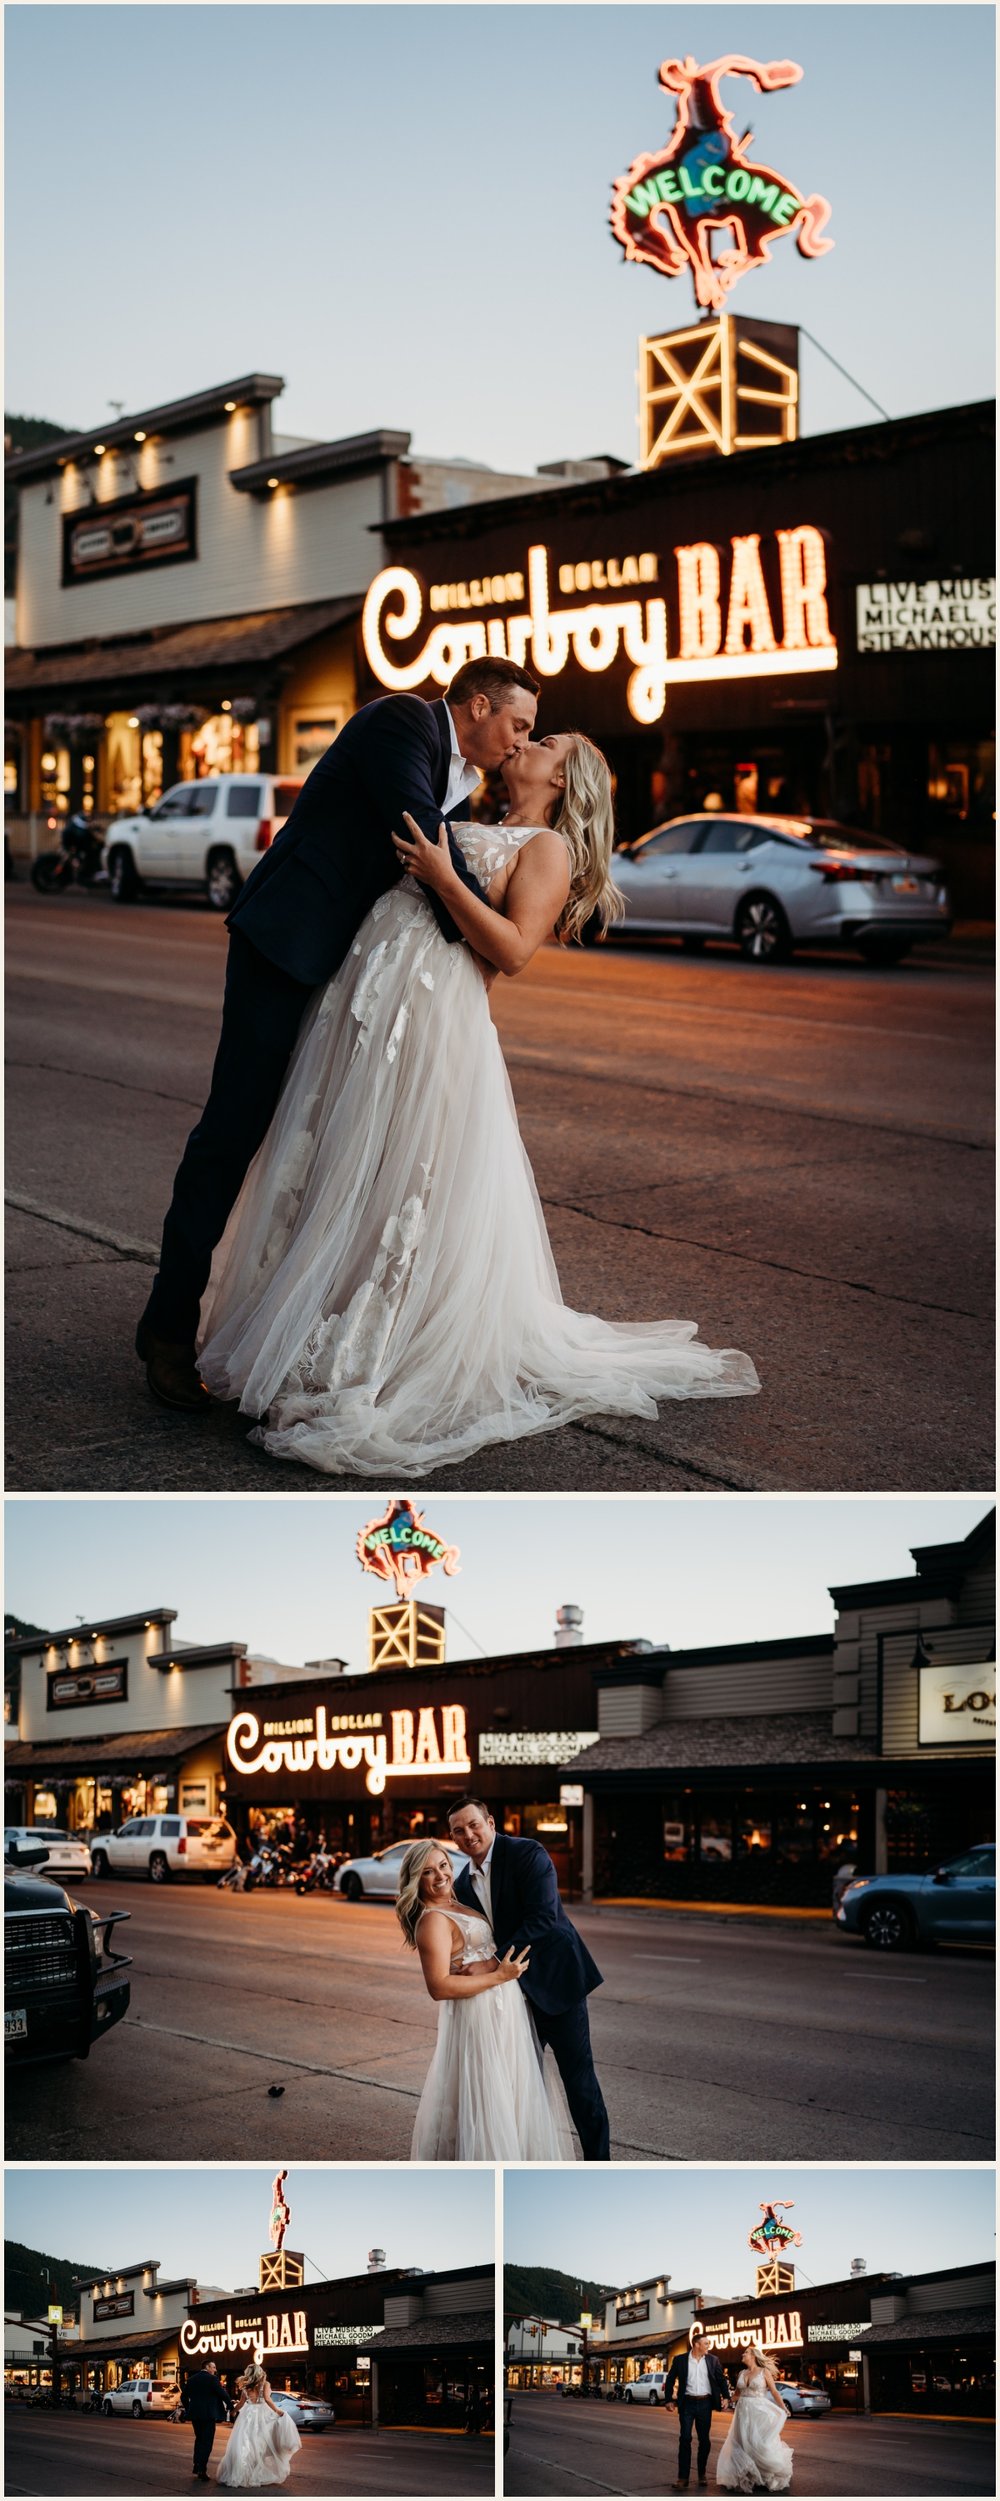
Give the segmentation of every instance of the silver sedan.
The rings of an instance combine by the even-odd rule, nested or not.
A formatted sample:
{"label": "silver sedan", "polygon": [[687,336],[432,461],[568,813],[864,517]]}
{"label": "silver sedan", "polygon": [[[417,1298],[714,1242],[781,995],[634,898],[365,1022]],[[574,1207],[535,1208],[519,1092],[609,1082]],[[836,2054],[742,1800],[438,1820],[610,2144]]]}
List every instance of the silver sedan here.
{"label": "silver sedan", "polygon": [[616,852],[612,871],[625,899],[625,919],[615,927],[631,934],[678,935],[690,949],[700,949],[709,937],[734,940],[748,959],[760,963],[788,960],[797,943],[851,946],[872,964],[898,964],[916,941],[946,936],[953,918],[942,872],[936,861],[886,840],[826,819],[710,814],[674,819]]}
{"label": "silver sedan", "polygon": [[[337,1874],[337,1889],[350,1899],[356,1901],[364,1897],[385,1900],[395,1900],[398,1889],[401,1864],[413,1840],[395,1843],[370,1856],[351,1859],[342,1865]],[[452,1858],[455,1879],[468,1863],[466,1858],[449,1840],[439,1839],[436,1844]]]}

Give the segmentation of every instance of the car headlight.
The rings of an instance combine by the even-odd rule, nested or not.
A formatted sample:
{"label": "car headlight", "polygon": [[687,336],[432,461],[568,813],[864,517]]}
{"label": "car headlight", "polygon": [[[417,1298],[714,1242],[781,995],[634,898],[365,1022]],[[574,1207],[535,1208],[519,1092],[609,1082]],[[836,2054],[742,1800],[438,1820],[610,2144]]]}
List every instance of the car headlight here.
{"label": "car headlight", "polygon": [[842,1900],[846,1901],[868,1887],[876,1879],[869,1879],[865,1878],[852,1881],[845,1890]]}

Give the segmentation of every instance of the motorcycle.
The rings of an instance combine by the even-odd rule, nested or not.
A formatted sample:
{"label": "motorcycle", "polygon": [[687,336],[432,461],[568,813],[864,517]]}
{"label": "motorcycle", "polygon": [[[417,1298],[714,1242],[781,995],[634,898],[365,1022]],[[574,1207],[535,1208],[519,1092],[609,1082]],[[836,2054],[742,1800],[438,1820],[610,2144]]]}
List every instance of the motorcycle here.
{"label": "motorcycle", "polygon": [[78,813],[67,818],[60,826],[57,819],[49,819],[49,831],[59,830],[60,849],[40,853],[31,864],[30,879],[38,892],[48,894],[73,885],[88,887],[107,882],[107,872],[103,863],[103,836],[85,815]]}
{"label": "motorcycle", "polygon": [[246,1869],[244,1889],[283,1889],[287,1884],[292,1853],[289,1845],[260,1841]]}
{"label": "motorcycle", "polygon": [[300,1896],[321,1891],[330,1892],[335,1890],[336,1871],[341,1861],[342,1854],[332,1854],[317,1846],[309,1859],[294,1872],[294,1887],[296,1894]]}

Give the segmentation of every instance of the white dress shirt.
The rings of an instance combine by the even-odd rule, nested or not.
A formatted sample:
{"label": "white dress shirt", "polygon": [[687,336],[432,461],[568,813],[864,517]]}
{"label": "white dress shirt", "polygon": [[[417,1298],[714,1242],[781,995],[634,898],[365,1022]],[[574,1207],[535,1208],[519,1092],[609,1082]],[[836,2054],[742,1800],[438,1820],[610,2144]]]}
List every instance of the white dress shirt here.
{"label": "white dress shirt", "polygon": [[696,2359],[690,2354],[688,2362],[686,2389],[685,2394],[690,2397],[703,2397],[712,2394],[707,2359],[703,2358]]}
{"label": "white dress shirt", "polygon": [[478,769],[469,763],[461,753],[454,722],[450,709],[445,702],[445,710],[449,728],[451,743],[448,783],[442,806],[442,814],[447,818],[462,800],[470,796],[478,787],[482,777]]}
{"label": "white dress shirt", "polygon": [[470,1876],[473,1889],[492,1927],[493,1923],[490,1876],[490,1864],[495,1843],[491,1843],[485,1858],[479,1867],[474,1867],[470,1864]]}

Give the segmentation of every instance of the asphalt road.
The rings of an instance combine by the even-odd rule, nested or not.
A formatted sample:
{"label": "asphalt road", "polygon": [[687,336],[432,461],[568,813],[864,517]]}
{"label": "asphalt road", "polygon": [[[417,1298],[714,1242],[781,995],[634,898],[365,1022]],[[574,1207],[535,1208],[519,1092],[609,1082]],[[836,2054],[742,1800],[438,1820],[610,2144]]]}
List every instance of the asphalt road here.
{"label": "asphalt road", "polygon": [[[595,2059],[610,2111],[613,2158],[633,2162],[743,2159],[874,2161],[993,2160],[993,1957],[954,1947],[931,1956],[881,1957],[828,1926],[574,1907],[573,1918],[606,1976],[590,2003]],[[32,2160],[407,2160],[417,2099],[431,2057],[436,2015],[389,1906],[271,1892],[245,1895],[111,1878],[87,1888],[95,1908],[129,1907],[132,1926],[116,1933],[135,1957],[130,2012],[82,2064],[11,2072],[5,2120],[8,2158]]]}
{"label": "asphalt road", "polygon": [[[511,2442],[504,2469],[504,2491],[507,2496],[559,2496],[559,2501],[589,2501],[594,2494],[662,2495],[674,2482],[677,2452],[677,2412],[562,2399],[552,2393],[517,2391],[513,2397]],[[793,2496],[867,2496],[873,2501],[890,2494],[950,2501],[952,2496],[995,2493],[993,2430],[989,2425],[927,2421],[886,2416],[861,2418],[835,2411],[815,2422],[800,2418],[787,2424],[785,2437],[794,2454]],[[716,2495],[715,2469],[729,2417],[715,2416],[708,2488]]]}
{"label": "asphalt road", "polygon": [[[483,1452],[426,1482],[471,1490],[842,1489],[987,1490],[994,1482],[988,1359],[992,1301],[992,976],[955,952],[880,972],[831,956],[761,970],[721,951],[695,960],[656,943],[579,953],[545,948],[519,982],[496,985],[494,1007],[567,1301],[612,1318],[695,1317],[706,1342],[749,1350],[765,1385],[758,1399],[664,1404],[658,1420],[608,1419]],[[121,910],[93,893],[43,899],[21,883],[8,887],[8,1487],[19,1490],[328,1490],[340,1482],[259,1454],[232,1411],[195,1424],[152,1407],[130,1348],[179,1151],[203,1099],[217,1033],[226,933],[206,908],[169,900]]]}
{"label": "asphalt road", "polygon": [[[136,2501],[197,2491],[191,2473],[192,2437],[189,2426],[153,2419],[136,2423],[125,2417],[65,2419],[41,2412],[5,2410],[5,2495],[110,2496],[134,2496]],[[374,2433],[354,2425],[337,2426],[331,2431],[305,2436],[293,2465],[291,2484],[265,2488],[294,2495],[468,2496],[494,2494],[494,2443],[402,2429]],[[212,2481],[225,2445],[219,2433],[209,2467]]]}

